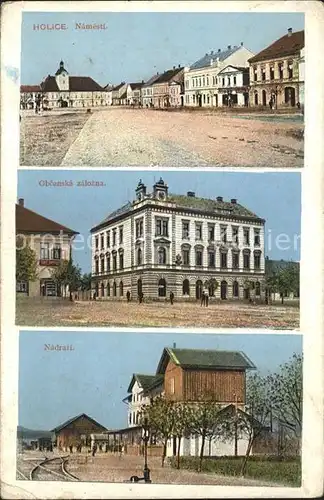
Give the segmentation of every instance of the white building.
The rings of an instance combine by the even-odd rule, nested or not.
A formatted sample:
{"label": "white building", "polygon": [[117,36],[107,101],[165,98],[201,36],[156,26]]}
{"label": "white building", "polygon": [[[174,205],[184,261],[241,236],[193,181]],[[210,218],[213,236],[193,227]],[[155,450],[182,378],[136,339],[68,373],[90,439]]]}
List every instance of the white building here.
{"label": "white building", "polygon": [[249,68],[239,67],[229,65],[219,72],[218,77],[218,106],[248,106],[249,102]]}
{"label": "white building", "polygon": [[254,297],[258,299],[263,296],[264,264],[264,220],[238,203],[235,198],[225,202],[220,195],[212,199],[197,198],[193,191],[184,195],[170,194],[164,181],[160,179],[153,187],[153,193],[148,193],[145,185],[140,181],[136,189],[136,199],[113,212],[101,222],[91,229],[92,237],[92,267],[93,287],[100,299],[123,298],[129,290],[134,299],[143,294],[145,299],[165,300],[172,290],[176,299],[191,300],[201,299],[203,289],[207,288],[211,299],[249,299],[252,288]]}
{"label": "white building", "polygon": [[305,72],[305,48],[303,47],[300,52],[299,69],[299,101],[301,106],[304,107],[304,92]]}
{"label": "white building", "polygon": [[224,50],[219,49],[216,52],[212,51],[197,61],[189,68],[185,68],[184,74],[185,94],[185,106],[206,107],[219,106],[219,98],[218,94],[219,80],[218,76],[220,71],[229,66],[244,68],[249,66],[248,59],[254,55],[251,51],[245,48],[241,42],[241,46],[229,46]]}
{"label": "white building", "polygon": [[145,82],[142,88],[141,95],[142,102],[142,106],[146,108],[149,107],[153,107],[153,85],[158,78],[160,77],[160,73],[158,73],[154,75],[146,82]]}

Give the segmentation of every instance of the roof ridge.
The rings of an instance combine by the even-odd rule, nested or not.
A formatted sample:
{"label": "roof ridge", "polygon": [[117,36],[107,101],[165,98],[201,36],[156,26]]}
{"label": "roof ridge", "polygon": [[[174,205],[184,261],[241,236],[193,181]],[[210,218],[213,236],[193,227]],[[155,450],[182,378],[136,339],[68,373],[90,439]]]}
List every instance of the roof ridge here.
{"label": "roof ridge", "polygon": [[44,220],[55,224],[68,231],[68,232],[77,234],[77,232],[58,222],[54,220],[44,216],[26,207],[21,205],[18,203],[16,203],[16,208],[17,206],[20,210],[22,209],[29,212],[38,217],[44,219]]}

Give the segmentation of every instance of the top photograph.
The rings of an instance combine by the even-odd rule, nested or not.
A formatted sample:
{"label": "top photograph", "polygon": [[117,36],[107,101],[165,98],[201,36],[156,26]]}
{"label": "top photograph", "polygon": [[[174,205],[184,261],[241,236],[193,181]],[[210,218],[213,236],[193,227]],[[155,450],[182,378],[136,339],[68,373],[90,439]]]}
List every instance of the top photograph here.
{"label": "top photograph", "polygon": [[20,165],[24,167],[160,167],[175,168],[220,167],[301,168],[304,164],[304,70],[305,60],[304,13],[256,13],[86,12],[24,12],[22,18],[20,93]]}

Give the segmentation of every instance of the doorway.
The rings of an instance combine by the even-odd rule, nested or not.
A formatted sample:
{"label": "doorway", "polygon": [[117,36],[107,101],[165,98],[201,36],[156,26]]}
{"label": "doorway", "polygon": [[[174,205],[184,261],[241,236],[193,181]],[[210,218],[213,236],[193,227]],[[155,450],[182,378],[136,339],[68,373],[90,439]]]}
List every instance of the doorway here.
{"label": "doorway", "polygon": [[221,283],[221,298],[222,300],[226,300],[227,298],[227,283],[224,279]]}
{"label": "doorway", "polygon": [[196,283],[196,299],[199,300],[201,299],[202,295],[202,291],[203,285],[201,280],[198,280]]}

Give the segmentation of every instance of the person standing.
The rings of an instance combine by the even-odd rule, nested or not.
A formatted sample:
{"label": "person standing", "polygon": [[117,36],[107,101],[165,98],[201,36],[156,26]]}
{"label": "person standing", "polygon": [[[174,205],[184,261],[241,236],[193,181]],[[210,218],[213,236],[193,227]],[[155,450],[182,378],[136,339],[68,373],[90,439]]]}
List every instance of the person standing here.
{"label": "person standing", "polygon": [[209,301],[209,294],[207,290],[205,293],[205,306],[208,307]]}
{"label": "person standing", "polygon": [[170,295],[170,302],[172,306],[174,302],[174,294],[171,290]]}
{"label": "person standing", "polygon": [[129,289],[126,294],[127,300],[127,302],[130,302],[130,299],[131,295]]}
{"label": "person standing", "polygon": [[201,306],[204,306],[205,304],[205,293],[206,292],[202,291],[201,298]]}

